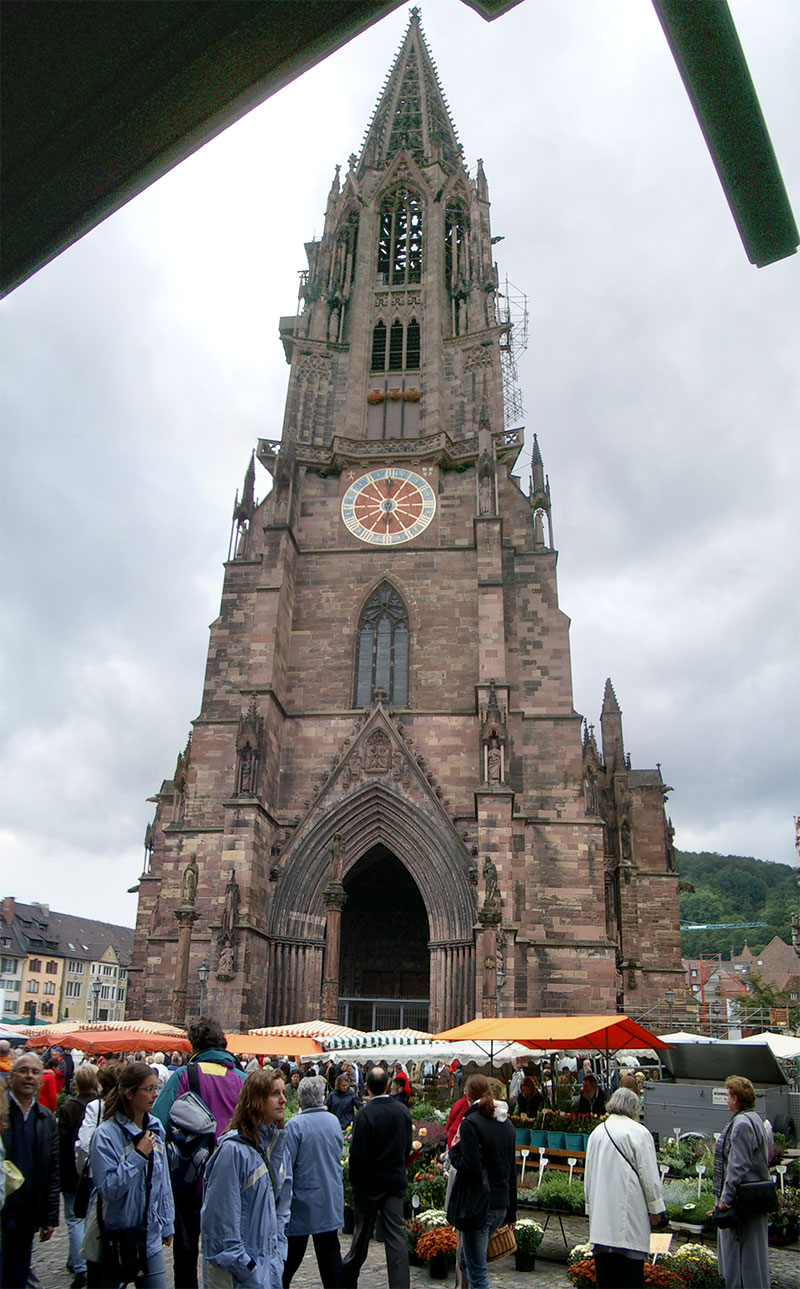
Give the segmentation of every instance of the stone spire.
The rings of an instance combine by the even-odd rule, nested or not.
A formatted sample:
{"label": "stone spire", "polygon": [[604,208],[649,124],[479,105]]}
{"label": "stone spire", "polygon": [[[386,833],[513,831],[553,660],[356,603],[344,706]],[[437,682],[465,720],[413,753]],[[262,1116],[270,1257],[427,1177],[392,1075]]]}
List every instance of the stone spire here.
{"label": "stone spire", "polygon": [[610,678],[608,678],[605,687],[603,705],[601,713],[601,726],[604,762],[608,772],[621,771],[625,769],[624,749],[622,727],[622,714]]}
{"label": "stone spire", "polygon": [[463,154],[438,77],[420,25],[419,9],[413,8],[404,40],[383,88],[366,134],[357,169],[360,174],[367,168],[384,166],[400,149],[407,149],[420,164],[428,164],[437,161],[448,171],[464,168]]}
{"label": "stone spire", "polygon": [[[529,494],[529,499],[533,515],[536,548],[548,547],[552,549],[554,544],[553,536],[551,503],[549,481],[544,472],[543,463],[537,437],[534,433]],[[548,528],[545,534],[545,520]]]}

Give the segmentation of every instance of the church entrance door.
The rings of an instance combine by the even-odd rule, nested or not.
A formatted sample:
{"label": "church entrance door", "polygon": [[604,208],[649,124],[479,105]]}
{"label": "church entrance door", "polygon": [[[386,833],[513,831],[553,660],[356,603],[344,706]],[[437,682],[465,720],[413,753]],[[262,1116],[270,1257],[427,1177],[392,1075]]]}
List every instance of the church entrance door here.
{"label": "church entrance door", "polygon": [[339,1022],[366,1031],[404,1027],[428,1030],[430,988],[429,943],[430,935],[428,919],[421,893],[406,867],[388,847],[379,843],[366,852],[348,872],[343,882],[348,898],[342,914],[340,967]]}

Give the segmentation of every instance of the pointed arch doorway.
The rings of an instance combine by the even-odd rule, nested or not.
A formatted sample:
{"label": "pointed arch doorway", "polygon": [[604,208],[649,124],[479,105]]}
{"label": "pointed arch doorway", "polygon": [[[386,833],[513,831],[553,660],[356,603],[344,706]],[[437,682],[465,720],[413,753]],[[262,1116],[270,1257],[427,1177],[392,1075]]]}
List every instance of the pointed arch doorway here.
{"label": "pointed arch doorway", "polygon": [[374,844],[348,872],[343,882],[348,897],[342,913],[339,988],[339,1022],[367,1031],[405,1027],[428,1030],[430,985],[429,921],[421,894],[409,871],[386,844]]}

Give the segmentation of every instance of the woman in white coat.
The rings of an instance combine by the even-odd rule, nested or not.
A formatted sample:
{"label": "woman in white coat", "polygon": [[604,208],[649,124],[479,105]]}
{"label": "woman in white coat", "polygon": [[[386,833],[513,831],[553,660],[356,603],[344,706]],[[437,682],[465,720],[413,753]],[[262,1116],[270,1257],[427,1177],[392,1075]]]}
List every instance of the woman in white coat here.
{"label": "woman in white coat", "polygon": [[585,1208],[590,1220],[590,1241],[593,1247],[598,1289],[625,1289],[644,1285],[644,1264],[650,1243],[650,1230],[659,1227],[665,1207],[653,1139],[648,1129],[638,1122],[640,1100],[631,1090],[621,1088],[612,1095],[607,1106],[608,1117],[590,1134],[585,1165]]}

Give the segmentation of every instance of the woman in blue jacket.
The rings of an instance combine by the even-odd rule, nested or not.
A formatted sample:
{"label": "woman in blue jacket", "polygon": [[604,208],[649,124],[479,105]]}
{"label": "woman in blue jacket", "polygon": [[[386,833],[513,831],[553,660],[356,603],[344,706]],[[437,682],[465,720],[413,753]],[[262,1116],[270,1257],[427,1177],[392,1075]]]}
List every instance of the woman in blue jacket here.
{"label": "woman in blue jacket", "polygon": [[166,1157],[163,1125],[150,1114],[158,1092],[158,1079],[146,1062],[133,1062],[123,1068],[118,1081],[105,1098],[103,1121],[94,1134],[90,1149],[91,1173],[99,1195],[98,1214],[102,1219],[100,1228],[110,1232],[137,1227],[146,1221],[147,1271],[136,1279],[137,1289],[167,1289],[166,1272],[162,1246],[171,1244],[174,1227],[174,1206]]}
{"label": "woman in blue jacket", "polygon": [[327,1289],[340,1289],[342,1269],[338,1232],[343,1223],[343,1177],[342,1162],[343,1132],[337,1117],[329,1112],[324,1103],[326,1084],[323,1077],[306,1077],[298,1086],[299,1112],[286,1127],[287,1149],[292,1168],[292,1190],[291,1213],[288,1231],[288,1255],[283,1273],[283,1289],[287,1289],[305,1254],[309,1235],[313,1240],[321,1284]]}
{"label": "woman in blue jacket", "polygon": [[270,1068],[251,1073],[245,1081],[228,1132],[222,1136],[206,1167],[201,1226],[205,1289],[280,1289],[287,1248],[286,1230],[291,1202],[291,1174],[282,1127],[285,1101],[283,1077]]}

